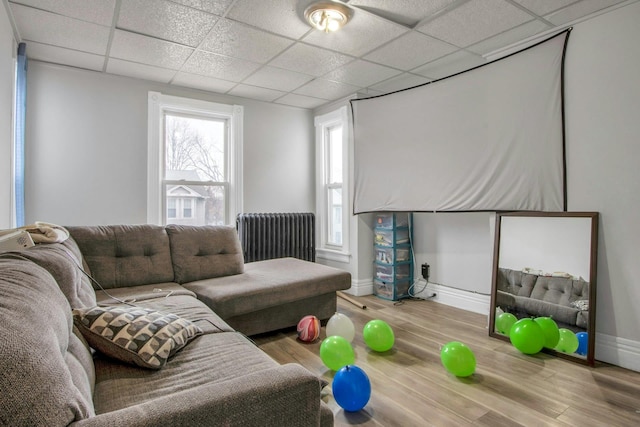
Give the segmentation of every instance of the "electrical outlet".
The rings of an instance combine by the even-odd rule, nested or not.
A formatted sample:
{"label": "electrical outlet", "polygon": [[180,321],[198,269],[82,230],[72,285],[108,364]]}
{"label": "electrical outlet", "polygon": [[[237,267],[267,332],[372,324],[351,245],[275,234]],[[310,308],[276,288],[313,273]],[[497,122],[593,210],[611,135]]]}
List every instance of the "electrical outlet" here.
{"label": "electrical outlet", "polygon": [[425,263],[423,263],[421,267],[421,273],[423,278],[427,281],[428,281],[430,274],[430,268],[429,264]]}

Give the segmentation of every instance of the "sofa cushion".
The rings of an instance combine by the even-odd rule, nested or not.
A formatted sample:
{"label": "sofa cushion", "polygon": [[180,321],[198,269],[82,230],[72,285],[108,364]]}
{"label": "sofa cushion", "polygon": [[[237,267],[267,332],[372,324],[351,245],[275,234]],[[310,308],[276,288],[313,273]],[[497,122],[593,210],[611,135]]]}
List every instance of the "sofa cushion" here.
{"label": "sofa cushion", "polygon": [[229,381],[242,376],[279,366],[276,362],[236,331],[200,336],[172,358],[163,369],[158,371],[142,370],[130,365],[115,363],[111,360],[100,357],[95,358],[97,378],[94,398],[97,414],[113,411],[132,406],[207,384]]}
{"label": "sofa cushion", "polygon": [[201,328],[204,333],[229,332],[234,331],[231,327],[201,301],[197,300],[194,293],[175,283],[163,283],[165,284],[146,285],[108,290],[109,294],[99,291],[97,297],[100,305],[115,305],[122,301],[132,301],[139,306],[159,311],[172,313],[189,320]]}
{"label": "sofa cushion", "polygon": [[114,225],[110,226],[66,226],[72,237],[77,243],[81,251],[93,277],[105,288],[111,288],[140,285],[153,283],[172,282],[174,278],[168,237],[164,227],[152,225]]}
{"label": "sofa cushion", "polygon": [[582,285],[578,286],[574,286],[574,282],[586,282],[562,277],[544,276],[538,276],[531,295],[531,298],[537,299],[567,307],[570,307],[571,302],[583,297],[584,288]]}
{"label": "sofa cushion", "polygon": [[184,287],[196,293],[200,299],[224,319],[264,309],[302,300],[324,294],[334,294],[338,290],[348,289],[351,284],[351,276],[347,271],[293,258],[276,259],[247,263],[243,274],[217,278],[213,280],[202,280],[184,284]]}
{"label": "sofa cushion", "polygon": [[162,368],[170,357],[185,346],[189,341],[202,333],[198,327],[189,321],[170,313],[166,314],[149,309],[132,306],[114,306],[73,310],[74,321],[89,344],[97,350],[113,358],[147,368],[156,369]]}
{"label": "sofa cushion", "polygon": [[187,296],[195,298],[196,296],[193,292],[174,282],[165,282],[145,285],[131,286],[118,288],[114,288],[96,291],[96,298],[99,304],[97,305],[118,305],[124,302],[131,303],[137,303],[144,300],[181,295]]}
{"label": "sofa cushion", "polygon": [[2,395],[0,409],[0,425],[66,425],[93,416],[94,412],[91,392],[93,388],[93,362],[89,352],[82,342],[72,331],[71,307],[50,273],[32,262],[12,259],[0,259],[0,361],[0,388]]}
{"label": "sofa cushion", "polygon": [[521,297],[527,297],[531,296],[532,291],[538,277],[537,275],[525,273],[521,271],[508,269],[504,268],[500,268],[498,272],[497,289]]}
{"label": "sofa cushion", "polygon": [[76,244],[71,238],[63,243],[39,244],[30,248],[15,252],[3,254],[3,257],[20,259],[25,258],[37,264],[45,269],[53,276],[72,308],[91,307],[96,305],[95,293],[89,278],[82,271],[82,256]]}
{"label": "sofa cushion", "polygon": [[169,236],[175,281],[181,284],[198,280],[239,274],[243,272],[244,260],[238,236],[235,228],[224,226],[197,226],[169,225],[165,228]]}

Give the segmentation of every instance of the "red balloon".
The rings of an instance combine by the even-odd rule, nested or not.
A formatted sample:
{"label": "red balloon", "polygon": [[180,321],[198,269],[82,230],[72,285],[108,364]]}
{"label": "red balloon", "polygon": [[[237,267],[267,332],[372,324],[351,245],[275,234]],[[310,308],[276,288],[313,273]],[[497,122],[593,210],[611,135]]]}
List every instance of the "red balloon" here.
{"label": "red balloon", "polygon": [[321,326],[320,322],[317,317],[311,315],[307,315],[300,320],[297,326],[297,331],[298,337],[301,341],[308,342],[312,342],[319,338]]}

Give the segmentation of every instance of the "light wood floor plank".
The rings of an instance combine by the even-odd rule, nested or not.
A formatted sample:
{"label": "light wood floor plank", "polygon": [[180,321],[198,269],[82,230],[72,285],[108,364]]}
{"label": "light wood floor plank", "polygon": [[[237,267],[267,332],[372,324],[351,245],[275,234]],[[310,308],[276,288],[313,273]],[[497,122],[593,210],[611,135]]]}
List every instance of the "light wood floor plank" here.
{"label": "light wood floor plank", "polygon": [[[280,363],[298,362],[330,384],[323,391],[323,399],[335,414],[335,426],[357,425],[364,427],[395,426],[565,426],[595,427],[606,426],[640,426],[640,373],[601,363],[591,368],[542,353],[531,356],[522,354],[509,343],[488,337],[486,317],[433,302],[408,300],[399,304],[372,296],[353,297],[367,306],[365,311],[338,297],[338,311],[348,316],[357,328],[353,344],[357,365],[366,372],[372,384],[371,399],[362,411],[347,413],[333,400],[331,385],[334,372],[325,367],[319,355],[320,344],[325,337],[324,325],[320,338],[315,343],[303,343],[297,339],[295,328],[252,337],[258,346]],[[473,350],[477,363],[475,374],[467,378],[457,378],[446,371],[441,364],[440,353],[443,345],[451,341],[461,341]],[[383,353],[374,352],[366,346],[362,337],[362,328],[371,319],[382,319],[392,327],[395,337],[394,349]]]}

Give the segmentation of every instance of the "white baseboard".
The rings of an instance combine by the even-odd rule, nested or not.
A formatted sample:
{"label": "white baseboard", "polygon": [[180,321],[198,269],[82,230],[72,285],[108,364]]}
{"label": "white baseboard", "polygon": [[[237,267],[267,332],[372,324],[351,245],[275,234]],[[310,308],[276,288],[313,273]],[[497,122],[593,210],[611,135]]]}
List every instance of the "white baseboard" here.
{"label": "white baseboard", "polygon": [[427,298],[435,293],[437,295],[428,299],[447,305],[481,314],[488,315],[490,308],[490,296],[462,290],[440,285],[429,282],[424,290],[419,285],[415,287],[421,291],[414,296],[421,298]]}
{"label": "white baseboard", "polygon": [[[415,286],[414,291],[419,290],[414,296],[420,298],[426,298],[435,292],[435,297],[429,299],[443,304],[453,306],[457,308],[482,314],[488,315],[490,304],[490,297],[486,295],[456,289],[440,285],[429,283],[425,289],[419,284]],[[345,292],[355,296],[373,295],[373,279],[365,279],[363,280],[352,280],[351,288],[345,291]]]}
{"label": "white baseboard", "polygon": [[635,371],[640,372],[640,342],[600,333],[596,333],[595,358],[597,360]]}
{"label": "white baseboard", "polygon": [[351,287],[347,290],[343,291],[349,294],[356,296],[360,296],[369,295],[373,294],[373,279],[365,279],[363,280],[352,280]]}

